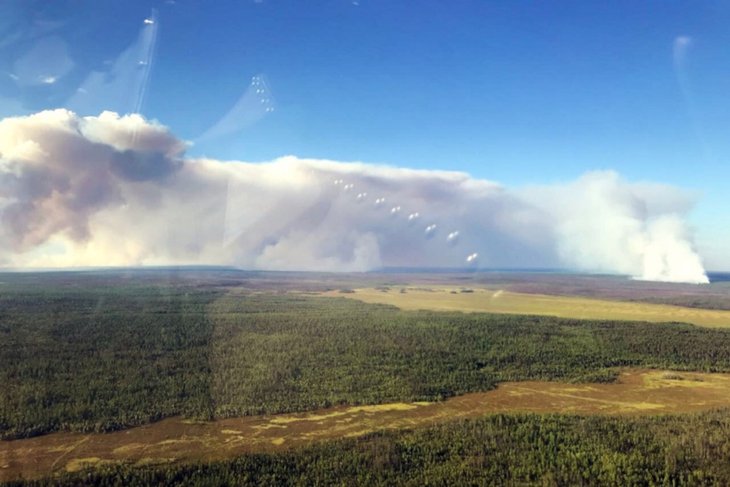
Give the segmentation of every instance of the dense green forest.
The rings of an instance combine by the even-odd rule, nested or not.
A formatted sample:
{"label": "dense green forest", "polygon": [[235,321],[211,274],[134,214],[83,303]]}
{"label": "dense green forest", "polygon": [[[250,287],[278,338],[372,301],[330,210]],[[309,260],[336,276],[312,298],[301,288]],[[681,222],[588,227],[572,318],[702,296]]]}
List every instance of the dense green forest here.
{"label": "dense green forest", "polygon": [[200,397],[206,397],[210,374],[208,367],[210,328],[206,307],[217,295],[211,292],[190,292],[166,286],[116,286],[111,288],[52,289],[4,289],[0,297],[0,381],[4,388],[0,400],[0,434],[4,437],[30,436],[60,429],[105,431],[152,421],[171,414],[195,414],[208,404],[199,404]]}
{"label": "dense green forest", "polygon": [[401,311],[391,307],[365,304],[343,298],[327,298],[230,288],[187,281],[115,280],[101,281],[70,278],[67,284],[40,280],[3,283],[0,298],[0,434],[4,438],[25,437],[58,430],[103,431],[118,429],[178,414],[200,418],[309,410],[332,405],[439,399],[466,392],[491,389],[499,381],[521,379],[612,381],[619,366],[640,366],[711,371],[730,371],[730,331],[705,329],[686,325],[580,321],[545,317]]}
{"label": "dense green forest", "polygon": [[382,432],[355,439],[336,440],[282,453],[245,455],[232,460],[207,464],[146,467],[116,466],[95,469],[28,484],[38,486],[65,484],[71,485],[129,486],[146,485],[410,485],[596,485],[617,486],[640,485],[730,485],[730,415],[726,412],[710,412],[697,415],[650,417],[586,417],[559,415],[497,415],[419,429]]}

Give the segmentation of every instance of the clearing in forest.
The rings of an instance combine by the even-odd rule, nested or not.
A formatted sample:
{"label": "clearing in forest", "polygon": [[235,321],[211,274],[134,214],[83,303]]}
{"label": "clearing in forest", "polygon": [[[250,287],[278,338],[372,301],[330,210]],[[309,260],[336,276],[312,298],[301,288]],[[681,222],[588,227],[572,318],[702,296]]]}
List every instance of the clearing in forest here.
{"label": "clearing in forest", "polygon": [[250,452],[263,452],[304,445],[323,439],[359,436],[376,430],[425,426],[457,419],[478,417],[486,414],[512,412],[591,414],[664,414],[698,411],[724,407],[730,404],[730,374],[712,374],[647,370],[626,370],[613,384],[573,384],[531,381],[502,383],[493,391],[469,394],[434,403],[421,402],[358,406],[342,406],[313,412],[224,419],[210,422],[199,422],[170,418],[148,425],[105,434],[56,433],[25,439],[0,442],[0,482],[24,478],[39,478],[63,471],[70,471],[121,462],[137,465],[221,460]]}
{"label": "clearing in forest", "polygon": [[699,326],[719,328],[730,327],[730,311],[695,308],[650,303],[606,300],[578,297],[518,293],[500,290],[457,287],[398,287],[384,288],[365,288],[347,292],[331,291],[321,294],[329,296],[339,296],[358,300],[368,303],[390,304],[406,310],[420,310],[479,312],[552,316],[575,319],[690,323]]}

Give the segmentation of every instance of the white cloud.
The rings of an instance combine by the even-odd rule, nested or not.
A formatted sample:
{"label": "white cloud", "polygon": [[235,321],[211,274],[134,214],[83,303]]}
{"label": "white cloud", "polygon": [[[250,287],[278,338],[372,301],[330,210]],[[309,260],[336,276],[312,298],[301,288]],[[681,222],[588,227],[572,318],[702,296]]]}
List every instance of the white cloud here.
{"label": "white cloud", "polygon": [[[466,263],[488,267],[562,266],[621,273],[644,279],[702,282],[705,275],[681,217],[692,205],[691,195],[670,186],[628,183],[612,172],[593,172],[571,183],[514,190],[458,172],[409,169],[378,165],[285,157],[264,164],[184,158],[185,144],[162,126],[135,115],[122,117],[106,111],[97,117],[79,117],[69,111],[59,110],[0,120],[0,244],[6,249],[0,260],[11,266],[182,264],[230,264],[249,268],[291,270],[361,271],[387,266],[461,267]],[[363,194],[376,195],[371,204],[362,204]],[[433,238],[437,228],[445,229],[440,238]]]}

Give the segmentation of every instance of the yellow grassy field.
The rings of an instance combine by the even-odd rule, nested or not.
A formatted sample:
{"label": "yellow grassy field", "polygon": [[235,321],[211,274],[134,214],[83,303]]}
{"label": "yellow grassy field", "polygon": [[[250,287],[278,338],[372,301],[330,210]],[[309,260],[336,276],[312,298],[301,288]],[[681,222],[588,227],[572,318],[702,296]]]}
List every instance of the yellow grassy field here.
{"label": "yellow grassy field", "polygon": [[250,452],[265,452],[300,446],[331,438],[353,437],[384,429],[410,428],[504,412],[649,415],[699,411],[727,407],[730,402],[730,374],[712,374],[633,369],[624,370],[615,384],[576,384],[531,381],[502,383],[495,390],[469,394],[434,403],[419,402],[358,406],[342,406],[303,413],[223,419],[211,422],[189,421],[179,418],[169,418],[149,425],[108,433],[55,433],[26,439],[0,442],[0,482],[40,477],[64,471],[74,471],[119,463],[141,465],[222,460]]}
{"label": "yellow grassy field", "polygon": [[469,288],[469,292],[463,292],[463,288],[436,287],[432,288],[416,287],[397,287],[386,291],[371,288],[357,289],[352,293],[328,292],[323,294],[331,296],[340,296],[372,303],[390,304],[403,309],[414,310],[418,309],[541,315],[580,319],[623,320],[657,322],[684,322],[706,327],[730,327],[730,311],[701,309],[659,304],[605,300],[587,298],[518,293],[491,289]]}

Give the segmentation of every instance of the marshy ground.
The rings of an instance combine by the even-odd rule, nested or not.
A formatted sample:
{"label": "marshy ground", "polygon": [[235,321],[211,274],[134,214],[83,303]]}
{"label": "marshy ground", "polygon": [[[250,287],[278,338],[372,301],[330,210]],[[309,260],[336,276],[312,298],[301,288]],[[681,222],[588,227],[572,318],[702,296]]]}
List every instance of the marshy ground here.
{"label": "marshy ground", "polygon": [[606,414],[635,415],[674,414],[715,409],[730,405],[730,375],[632,369],[623,371],[614,384],[573,384],[543,381],[505,382],[489,392],[467,394],[439,402],[405,402],[362,406],[344,406],[303,413],[244,417],[202,422],[171,418],[143,426],[110,433],[54,433],[32,438],[0,442],[0,481],[43,477],[64,471],[70,472],[106,464],[121,463],[141,465],[221,460],[252,452],[267,452],[305,445],[321,440],[359,436],[378,430],[416,427],[504,412],[561,413],[584,415]]}
{"label": "marshy ground", "polygon": [[724,310],[695,308],[655,303],[622,301],[581,297],[520,293],[497,289],[462,287],[440,287],[404,286],[354,289],[347,292],[331,291],[322,294],[332,296],[342,296],[366,302],[393,305],[405,310],[420,310],[481,312],[530,315],[553,316],[564,318],[595,320],[617,320],[657,322],[680,322],[694,324],[699,326],[724,328],[730,326],[730,311]]}

